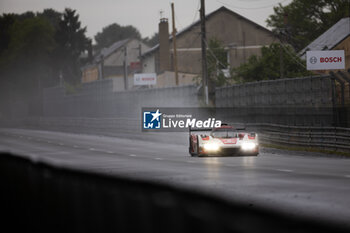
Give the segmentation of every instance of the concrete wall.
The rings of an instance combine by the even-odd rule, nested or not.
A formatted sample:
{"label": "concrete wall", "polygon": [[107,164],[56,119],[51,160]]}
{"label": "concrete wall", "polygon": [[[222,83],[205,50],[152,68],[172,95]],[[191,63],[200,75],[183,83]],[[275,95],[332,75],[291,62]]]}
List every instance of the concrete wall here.
{"label": "concrete wall", "polygon": [[193,86],[188,86],[165,88],[161,88],[115,92],[112,78],[84,84],[81,89],[74,94],[70,95],[65,94],[64,89],[59,87],[45,89],[44,93],[43,110],[43,117],[115,117],[138,118],[141,114],[141,107],[198,107],[197,87]]}
{"label": "concrete wall", "polygon": [[156,69],[156,67],[155,60],[153,56],[149,56],[145,57],[142,61],[142,73],[155,73]]}
{"label": "concrete wall", "polygon": [[[172,87],[176,86],[175,77],[175,73],[173,72],[167,71],[157,76],[157,85],[154,87],[161,88],[168,87]],[[179,86],[182,86],[195,85],[197,76],[198,75],[194,75],[182,73],[178,73],[178,76]]]}
{"label": "concrete wall", "polygon": [[[216,108],[227,108],[220,117],[224,120],[230,122],[241,121],[253,123],[270,123],[286,125],[330,126],[341,125],[345,126],[350,122],[348,109],[344,108],[336,110],[332,107],[335,100],[335,106],[339,107],[339,92],[333,97],[332,90],[338,91],[328,75],[321,77],[312,77],[256,82],[230,86],[216,89]],[[115,79],[108,79],[84,84],[75,94],[66,94],[63,88],[58,87],[45,89],[43,104],[43,117],[88,118],[118,118],[139,119],[142,107],[201,107],[198,87],[194,86],[186,86],[118,91]],[[169,76],[163,78],[170,78],[174,82],[173,78]]]}

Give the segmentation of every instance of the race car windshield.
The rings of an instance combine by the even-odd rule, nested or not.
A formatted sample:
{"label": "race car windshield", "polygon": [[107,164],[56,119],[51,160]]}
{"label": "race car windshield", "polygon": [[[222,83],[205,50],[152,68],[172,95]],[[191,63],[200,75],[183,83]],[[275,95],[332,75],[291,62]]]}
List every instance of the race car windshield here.
{"label": "race car windshield", "polygon": [[235,132],[231,129],[217,129],[211,133],[211,136],[215,138],[232,138],[237,137],[237,133]]}

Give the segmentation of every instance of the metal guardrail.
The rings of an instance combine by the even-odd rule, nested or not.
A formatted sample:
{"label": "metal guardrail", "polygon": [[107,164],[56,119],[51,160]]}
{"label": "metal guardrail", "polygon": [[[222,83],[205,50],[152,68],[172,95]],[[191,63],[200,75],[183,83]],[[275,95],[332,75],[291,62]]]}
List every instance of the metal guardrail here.
{"label": "metal guardrail", "polygon": [[57,167],[47,162],[33,161],[27,158],[8,154],[0,154],[0,181],[3,188],[0,194],[0,203],[2,215],[2,229],[11,229],[11,232],[85,232],[143,232],[162,233],[199,232],[203,233],[216,232],[224,233],[229,232],[243,233],[256,232],[328,232],[350,232],[350,227],[327,219],[303,217],[264,207],[248,204],[244,204],[239,201],[228,200],[197,190],[162,183],[96,173],[71,168]]}
{"label": "metal guardrail", "polygon": [[[328,150],[350,152],[350,128],[334,127],[320,127],[298,126],[293,126],[265,123],[251,123],[245,125],[254,128],[259,132],[260,141],[264,143],[279,144],[300,147],[310,147]],[[71,132],[76,132],[102,134],[125,132],[141,132],[141,120],[134,118],[51,118],[27,118],[21,123],[16,122],[20,125],[28,127]]]}
{"label": "metal guardrail", "polygon": [[315,127],[295,126],[291,126],[271,124],[247,124],[250,126],[256,127],[260,133],[260,141],[267,143],[275,143],[293,146],[310,147],[325,149],[330,150],[343,151],[350,152],[350,128],[332,127]]}
{"label": "metal guardrail", "polygon": [[42,117],[38,118],[27,118],[23,121],[23,125],[30,127],[47,129],[52,130],[60,130],[73,132],[77,131],[84,132],[96,132],[97,134],[100,132],[134,132],[141,131],[141,120],[134,118],[93,118],[71,117]]}

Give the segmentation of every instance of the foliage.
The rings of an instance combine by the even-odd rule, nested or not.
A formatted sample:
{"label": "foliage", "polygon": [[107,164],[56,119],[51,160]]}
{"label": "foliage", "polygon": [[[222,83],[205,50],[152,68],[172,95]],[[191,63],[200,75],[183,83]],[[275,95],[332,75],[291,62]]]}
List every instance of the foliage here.
{"label": "foliage", "polygon": [[38,12],[37,15],[39,17],[41,17],[47,20],[52,26],[55,30],[56,31],[58,30],[60,21],[61,21],[62,15],[62,13],[60,12],[58,12],[52,9],[44,9],[43,12]]}
{"label": "foliage", "polygon": [[118,41],[130,38],[141,39],[141,35],[139,31],[135,27],[128,25],[130,26],[121,26],[117,23],[113,23],[113,24],[107,26],[102,29],[102,32],[97,33],[94,38],[95,38],[96,44],[96,49],[100,49],[105,48],[110,46],[114,43]]}
{"label": "foliage", "polygon": [[74,85],[67,82],[65,82],[64,81],[63,86],[65,90],[65,94],[68,95],[78,94],[77,93],[80,88],[81,89],[82,86],[81,83],[77,84]]}
{"label": "foliage", "polygon": [[228,65],[227,62],[227,54],[224,47],[220,41],[214,38],[209,40],[208,44],[207,61],[208,71],[208,75],[210,82],[216,86],[222,86],[229,83],[229,79],[225,77],[223,71],[222,73],[222,69],[226,69]]}
{"label": "foliage", "polygon": [[6,14],[0,15],[0,36],[1,40],[0,49],[0,92],[5,99],[9,96],[25,100],[29,97],[39,96],[42,92],[42,88],[58,84],[58,78],[61,68],[63,71],[63,77],[66,82],[75,83],[79,79],[80,55],[86,48],[85,28],[81,28],[78,16],[73,10],[66,9],[64,14],[55,11],[51,9],[47,9],[42,12],[28,12],[21,14]]}
{"label": "foliage", "polygon": [[266,46],[261,49],[261,57],[254,55],[249,58],[247,63],[245,63],[238,67],[234,69],[234,79],[238,82],[247,82],[265,80],[269,80],[278,79],[281,77],[280,68],[281,62],[280,64],[281,50],[282,53],[284,76],[288,78],[299,77],[310,75],[312,74],[306,70],[304,63],[294,51],[290,46],[282,45],[274,43],[267,47]]}
{"label": "foliage", "polygon": [[294,0],[289,4],[283,7],[280,3],[278,7],[274,7],[274,14],[269,16],[267,20],[267,25],[272,28],[273,32],[281,36],[298,51],[306,47],[311,42],[344,17],[349,17],[350,5],[349,0]]}
{"label": "foliage", "polygon": [[80,82],[80,66],[81,66],[79,57],[82,53],[88,49],[89,44],[89,40],[85,35],[86,31],[86,27],[82,28],[79,19],[79,15],[73,10],[66,8],[63,14],[63,17],[59,23],[58,28],[55,34],[55,39],[57,43],[57,46],[54,52],[54,57],[56,62],[56,67],[63,75],[64,80],[73,84]]}
{"label": "foliage", "polygon": [[151,38],[147,37],[143,39],[143,42],[150,46],[151,47],[152,47],[158,44],[159,42],[159,35],[158,33],[154,33],[152,37]]}
{"label": "foliage", "polygon": [[0,29],[1,27],[0,34],[1,41],[0,46],[0,54],[6,50],[7,49],[11,39],[10,30],[11,26],[14,24],[15,20],[15,15],[13,14],[5,14],[0,17]]}
{"label": "foliage", "polygon": [[[6,32],[8,36],[9,40],[6,47],[0,55],[0,67],[2,79],[1,81],[5,88],[10,85],[12,89],[14,88],[22,90],[21,94],[35,93],[50,77],[50,72],[48,68],[48,58],[55,45],[55,42],[53,38],[54,30],[48,21],[42,18],[36,17],[30,17],[26,18],[22,17],[14,17]],[[7,16],[3,16],[2,18],[9,17]]]}

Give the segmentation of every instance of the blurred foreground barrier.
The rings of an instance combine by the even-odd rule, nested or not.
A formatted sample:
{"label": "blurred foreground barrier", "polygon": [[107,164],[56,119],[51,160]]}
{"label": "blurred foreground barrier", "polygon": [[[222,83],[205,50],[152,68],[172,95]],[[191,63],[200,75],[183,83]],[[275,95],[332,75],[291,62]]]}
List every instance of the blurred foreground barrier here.
{"label": "blurred foreground barrier", "polygon": [[321,149],[332,150],[350,152],[350,128],[332,127],[315,127],[295,126],[291,126],[271,124],[247,124],[250,126],[256,127],[260,133],[260,140],[264,143],[280,144],[292,146],[307,147],[319,148]]}
{"label": "blurred foreground barrier", "polygon": [[328,232],[350,232],[350,229],[332,222],[319,219],[312,219],[284,214],[268,209],[226,200],[196,191],[153,182],[120,177],[115,177],[55,166],[8,154],[0,154],[0,179],[2,187],[0,203],[2,215],[2,229],[10,229],[10,232],[140,232],[178,233],[183,232],[245,232]]}

